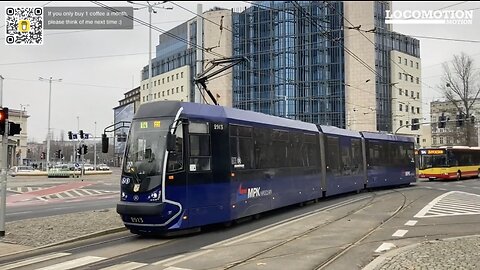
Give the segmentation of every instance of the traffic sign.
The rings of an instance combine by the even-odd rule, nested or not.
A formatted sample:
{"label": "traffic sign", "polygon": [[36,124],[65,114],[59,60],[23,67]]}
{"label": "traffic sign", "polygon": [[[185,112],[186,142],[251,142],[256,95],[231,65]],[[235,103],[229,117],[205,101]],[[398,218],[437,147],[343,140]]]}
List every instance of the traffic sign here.
{"label": "traffic sign", "polygon": [[79,163],[75,163],[75,167],[78,168],[79,168],[80,164],[79,166]]}

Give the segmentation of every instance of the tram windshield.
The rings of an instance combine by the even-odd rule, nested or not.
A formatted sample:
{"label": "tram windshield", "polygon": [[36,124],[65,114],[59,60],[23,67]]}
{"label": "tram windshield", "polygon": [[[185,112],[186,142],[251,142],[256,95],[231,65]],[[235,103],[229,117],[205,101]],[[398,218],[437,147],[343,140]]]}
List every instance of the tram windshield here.
{"label": "tram windshield", "polygon": [[148,176],[162,175],[163,161],[165,155],[167,136],[171,122],[172,124],[172,119],[149,119],[147,120],[136,120],[132,122],[129,136],[125,152],[123,171],[124,174],[133,176],[142,180]]}
{"label": "tram windshield", "polygon": [[420,158],[420,169],[425,169],[437,167],[448,167],[447,159],[447,155],[443,154],[444,155],[421,155]]}

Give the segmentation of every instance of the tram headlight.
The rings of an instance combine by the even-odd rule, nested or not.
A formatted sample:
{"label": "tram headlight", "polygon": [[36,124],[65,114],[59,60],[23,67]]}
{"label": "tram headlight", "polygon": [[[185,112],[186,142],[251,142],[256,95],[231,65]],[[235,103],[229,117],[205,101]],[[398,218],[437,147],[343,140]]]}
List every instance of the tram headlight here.
{"label": "tram headlight", "polygon": [[153,192],[146,198],[150,201],[159,201],[161,198],[161,190],[157,190]]}

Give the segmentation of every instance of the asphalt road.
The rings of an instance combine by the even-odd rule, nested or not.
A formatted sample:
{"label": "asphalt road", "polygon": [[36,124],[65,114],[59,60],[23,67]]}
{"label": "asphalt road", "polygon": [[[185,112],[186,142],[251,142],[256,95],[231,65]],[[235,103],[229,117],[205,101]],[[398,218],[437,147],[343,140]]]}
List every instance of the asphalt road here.
{"label": "asphalt road", "polygon": [[[7,222],[33,218],[42,217],[109,208],[114,208],[118,199],[120,173],[119,169],[114,168],[112,174],[104,175],[90,175],[83,178],[50,178],[38,176],[26,176],[8,177],[7,184],[7,205],[6,220]],[[22,199],[17,199],[19,195]]]}
{"label": "asphalt road", "polygon": [[0,263],[24,262],[32,257],[38,261],[32,265],[26,265],[19,269],[36,269],[49,266],[62,267],[73,265],[79,269],[101,269],[112,266],[124,266],[128,268],[181,270],[218,269],[361,269],[382,252],[427,240],[476,234],[480,234],[480,180],[465,180],[452,182],[420,182],[405,188],[379,190],[335,197],[301,207],[293,206],[266,214],[257,220],[252,220],[226,228],[219,226],[213,226],[205,229],[202,233],[175,237],[149,238],[134,236],[127,232],[110,235],[10,258],[0,258]]}

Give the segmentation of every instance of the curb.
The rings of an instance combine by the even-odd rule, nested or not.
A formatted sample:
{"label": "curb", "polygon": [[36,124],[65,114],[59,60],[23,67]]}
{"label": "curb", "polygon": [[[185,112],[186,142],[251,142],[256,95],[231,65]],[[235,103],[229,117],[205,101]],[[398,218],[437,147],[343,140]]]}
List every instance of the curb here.
{"label": "curb", "polygon": [[[80,241],[90,239],[97,237],[115,233],[125,231],[128,229],[124,226],[120,227],[118,227],[101,231],[96,232],[68,239],[58,242],[45,245],[15,252],[10,253],[6,254],[0,255],[0,258],[29,252],[37,250],[49,248],[78,241]],[[14,243],[7,243],[10,244],[16,244]]]}
{"label": "curb", "polygon": [[480,234],[476,234],[472,235],[447,238],[445,238],[436,240],[432,240],[422,241],[423,242],[413,244],[393,250],[387,252],[379,256],[372,261],[364,267],[363,266],[362,270],[374,270],[378,267],[382,265],[387,259],[390,259],[397,255],[416,248],[427,243],[434,243],[450,241],[454,241],[460,239],[472,238],[476,237],[480,237]]}

